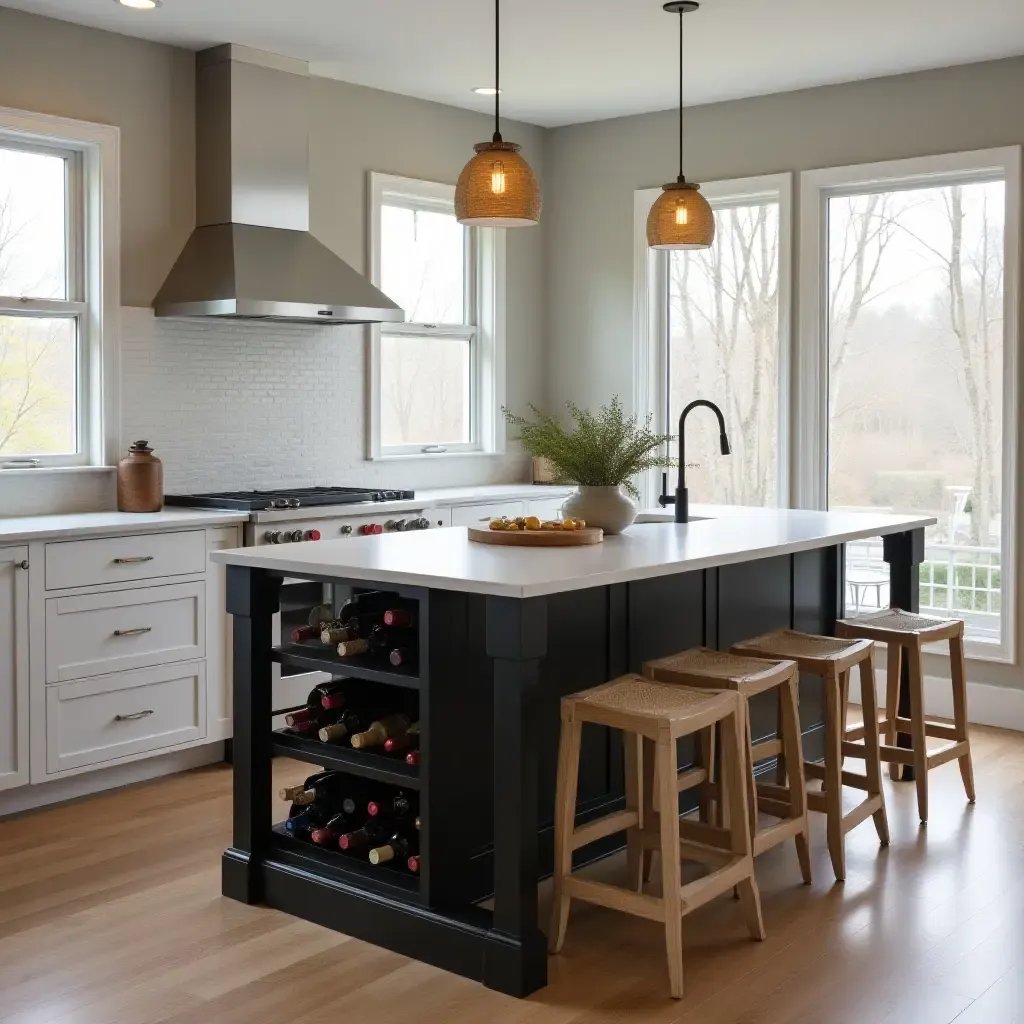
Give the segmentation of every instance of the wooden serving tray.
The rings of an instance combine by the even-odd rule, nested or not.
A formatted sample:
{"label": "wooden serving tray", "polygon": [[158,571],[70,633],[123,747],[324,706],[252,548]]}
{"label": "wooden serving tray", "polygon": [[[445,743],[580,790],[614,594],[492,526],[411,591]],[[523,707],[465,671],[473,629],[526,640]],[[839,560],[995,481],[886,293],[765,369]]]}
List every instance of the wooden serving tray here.
{"label": "wooden serving tray", "polygon": [[583,546],[601,543],[604,535],[602,529],[593,527],[570,531],[562,530],[527,530],[513,531],[482,529],[469,527],[469,539],[473,542],[496,545],[530,547]]}

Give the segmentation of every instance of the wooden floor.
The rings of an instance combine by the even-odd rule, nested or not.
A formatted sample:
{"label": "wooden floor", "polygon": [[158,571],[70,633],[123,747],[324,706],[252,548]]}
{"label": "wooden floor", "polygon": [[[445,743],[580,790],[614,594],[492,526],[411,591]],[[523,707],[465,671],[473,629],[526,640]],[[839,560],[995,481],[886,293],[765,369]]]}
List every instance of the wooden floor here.
{"label": "wooden floor", "polygon": [[[368,1024],[620,1024],[624,1022],[707,1024],[998,1024],[1024,1020],[1024,736],[979,728],[974,735],[978,805],[967,807],[955,762],[932,772],[931,822],[919,829],[912,785],[885,783],[893,845],[880,852],[870,820],[848,836],[849,881],[833,885],[820,816],[814,815],[814,886],[803,888],[792,848],[777,849],[757,861],[768,941],[751,943],[731,899],[717,901],[684,921],[687,998],[669,1000],[660,925],[575,904],[564,953],[550,961],[551,985],[526,1001],[505,997],[466,980],[276,912],[223,899],[219,894],[220,854],[229,841],[230,769],[203,769],[0,823],[0,1020],[5,1024],[273,1024],[353,1021]],[[291,762],[275,762],[276,782],[300,781],[309,769]],[[621,872],[621,861],[613,859],[592,869],[603,877]]]}

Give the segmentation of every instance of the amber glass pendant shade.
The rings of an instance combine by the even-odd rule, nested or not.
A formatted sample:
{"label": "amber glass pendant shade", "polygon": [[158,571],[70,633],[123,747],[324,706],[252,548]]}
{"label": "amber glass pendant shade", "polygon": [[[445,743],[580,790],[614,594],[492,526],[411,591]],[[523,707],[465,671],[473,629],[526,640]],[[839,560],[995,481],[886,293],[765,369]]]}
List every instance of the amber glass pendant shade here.
{"label": "amber glass pendant shade", "polygon": [[458,222],[470,226],[499,227],[533,226],[539,221],[542,205],[541,192],[533,171],[525,159],[519,155],[520,146],[509,141],[479,143],[474,147],[476,154],[463,169],[457,182],[455,198],[455,211]]}
{"label": "amber glass pendant shade", "polygon": [[716,226],[713,210],[699,190],[699,185],[686,182],[673,182],[663,186],[663,191],[651,208],[647,217],[646,234],[649,247],[657,249],[677,249],[684,250],[709,248],[715,240]]}

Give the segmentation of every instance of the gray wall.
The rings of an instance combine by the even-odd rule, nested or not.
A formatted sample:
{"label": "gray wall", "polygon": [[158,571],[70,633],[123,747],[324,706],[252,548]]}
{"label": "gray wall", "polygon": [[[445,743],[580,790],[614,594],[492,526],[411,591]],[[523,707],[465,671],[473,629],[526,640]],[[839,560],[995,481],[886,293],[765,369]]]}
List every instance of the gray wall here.
{"label": "gray wall", "polygon": [[[1024,57],[691,108],[686,111],[686,174],[691,180],[706,181],[996,147],[1024,143]],[[548,134],[545,229],[547,244],[548,405],[558,409],[568,398],[590,406],[619,393],[627,407],[632,406],[633,191],[672,180],[677,165],[676,114],[669,111],[555,129]]]}

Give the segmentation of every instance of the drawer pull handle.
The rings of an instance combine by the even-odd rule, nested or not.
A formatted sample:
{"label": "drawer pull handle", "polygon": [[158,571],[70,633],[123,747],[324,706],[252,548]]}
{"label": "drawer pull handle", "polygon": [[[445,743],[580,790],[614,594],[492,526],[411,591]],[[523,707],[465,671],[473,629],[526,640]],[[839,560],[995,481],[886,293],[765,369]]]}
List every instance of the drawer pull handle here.
{"label": "drawer pull handle", "polygon": [[131,557],[121,557],[113,559],[114,564],[123,565],[145,563],[153,560],[154,556],[135,556]]}
{"label": "drawer pull handle", "polygon": [[30,562],[26,559],[16,563],[16,567],[24,570],[28,570],[30,566]]}
{"label": "drawer pull handle", "polygon": [[139,627],[125,630],[118,629],[114,631],[113,635],[116,637],[129,637],[141,635],[151,632],[153,627]]}
{"label": "drawer pull handle", "polygon": [[120,722],[133,721],[148,717],[155,713],[153,709],[149,709],[125,715],[118,714],[114,716],[114,722]]}

